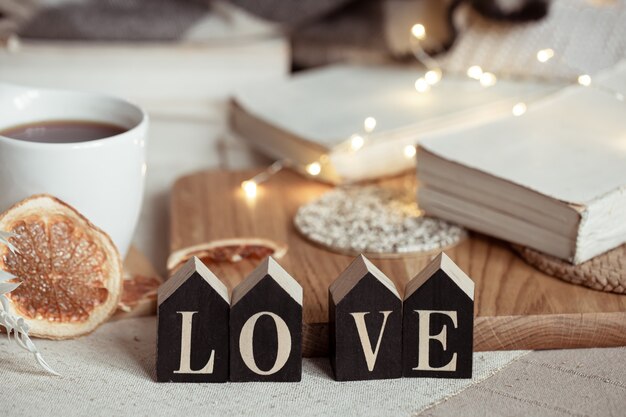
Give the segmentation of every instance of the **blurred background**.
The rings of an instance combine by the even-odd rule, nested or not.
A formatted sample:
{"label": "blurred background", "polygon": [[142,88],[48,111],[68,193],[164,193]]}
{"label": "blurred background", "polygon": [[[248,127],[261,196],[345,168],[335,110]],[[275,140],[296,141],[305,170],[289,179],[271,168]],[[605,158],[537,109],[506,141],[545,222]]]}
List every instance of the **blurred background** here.
{"label": "blurred background", "polygon": [[[35,68],[25,71],[28,64],[46,65],[50,71],[55,70],[51,51],[29,48],[63,44],[68,48],[56,51],[64,56],[66,64],[88,65],[79,58],[96,60],[96,50],[100,58],[111,60],[105,69],[94,64],[90,70],[120,71],[112,54],[120,49],[100,50],[107,46],[132,46],[135,52],[155,53],[154,48],[168,46],[188,53],[161,70],[184,71],[195,65],[203,65],[206,78],[227,75],[218,71],[229,65],[227,50],[234,61],[239,51],[248,53],[249,61],[231,62],[244,68],[228,67],[230,71],[247,71],[262,76],[261,72],[299,70],[338,62],[371,63],[414,61],[409,34],[413,23],[423,22],[429,37],[423,42],[427,51],[438,57],[444,70],[462,72],[470,65],[478,64],[495,72],[513,75],[594,73],[615,63],[624,53],[626,34],[624,4],[618,0],[280,0],[240,0],[220,1],[198,0],[0,0],[0,36],[6,49],[0,60],[1,76],[5,79],[28,80]],[[534,51],[548,46],[559,51],[560,65],[543,66],[534,59]],[[207,65],[209,61],[191,61],[194,52],[224,59],[221,67]],[[134,69],[139,70],[142,62],[126,61],[124,65],[128,79],[132,79]],[[164,83],[154,91],[141,93],[157,96],[166,94],[172,87]],[[145,67],[157,64],[155,56],[145,56]],[[198,90],[197,95],[204,96],[218,93],[214,91]],[[23,47],[17,58],[7,55],[18,52],[20,43]],[[28,60],[37,51],[40,61]],[[149,74],[147,80],[165,81]],[[65,71],[80,70],[66,65]],[[81,75],[96,78],[98,73]],[[246,78],[237,77],[239,84]],[[42,79],[39,83],[54,83]],[[171,82],[174,73],[168,72]]]}
{"label": "blurred background", "polygon": [[[389,64],[422,70],[424,59],[417,59],[411,30],[418,21],[428,34],[419,45],[444,73],[464,75],[469,67],[478,65],[496,74],[499,78],[560,80],[598,72],[615,64],[626,55],[626,3],[618,0],[245,0],[216,1],[202,0],[0,0],[0,81],[27,85],[97,91],[125,97],[147,108],[151,118],[150,146],[148,153],[149,171],[145,203],[135,242],[162,271],[167,253],[167,210],[169,189],[176,177],[191,171],[214,167],[234,169],[253,166],[266,166],[272,161],[234,138],[228,125],[228,102],[233,93],[249,85],[261,84],[340,62],[366,66]],[[553,51],[555,57],[547,64],[536,55],[539,50]]]}

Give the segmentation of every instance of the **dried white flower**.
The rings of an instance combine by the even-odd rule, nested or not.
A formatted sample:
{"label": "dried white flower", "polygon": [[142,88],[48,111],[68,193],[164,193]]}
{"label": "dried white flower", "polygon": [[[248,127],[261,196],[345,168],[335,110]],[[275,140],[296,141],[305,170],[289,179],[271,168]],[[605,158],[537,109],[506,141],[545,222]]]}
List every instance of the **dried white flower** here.
{"label": "dried white flower", "polygon": [[[5,330],[10,341],[12,331],[14,335],[13,338],[18,345],[22,348],[33,354],[41,367],[48,372],[54,375],[59,375],[46,362],[28,335],[29,328],[24,319],[11,313],[11,309],[9,301],[6,294],[16,289],[22,283],[7,282],[16,278],[15,276],[5,271],[0,270],[0,324]],[[0,231],[0,244],[6,245],[11,251],[15,252],[16,248],[7,240],[13,235],[10,233]]]}

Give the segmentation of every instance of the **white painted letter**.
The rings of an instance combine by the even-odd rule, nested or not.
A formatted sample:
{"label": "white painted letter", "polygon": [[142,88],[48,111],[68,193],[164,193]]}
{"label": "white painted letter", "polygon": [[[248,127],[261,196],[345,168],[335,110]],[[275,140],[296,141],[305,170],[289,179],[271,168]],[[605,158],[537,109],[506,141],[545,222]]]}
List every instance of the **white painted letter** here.
{"label": "white painted letter", "polygon": [[178,311],[177,313],[182,315],[181,347],[181,352],[179,369],[174,371],[174,373],[187,374],[213,374],[215,350],[211,351],[210,357],[206,365],[201,369],[195,371],[191,369],[191,345],[192,323],[193,317],[198,311]]}
{"label": "white painted letter", "polygon": [[[291,335],[288,327],[284,320],[279,316],[271,312],[259,312],[250,317],[246,322],[242,328],[239,340],[240,350],[243,361],[249,369],[259,375],[271,375],[281,370],[286,363],[290,355],[291,349]],[[253,335],[255,326],[258,319],[265,314],[273,319],[276,326],[277,334],[277,354],[275,362],[272,368],[266,371],[259,369],[256,363],[253,350]]]}
{"label": "white painted letter", "polygon": [[439,368],[431,368],[429,362],[429,344],[430,340],[436,340],[440,342],[445,352],[447,344],[447,330],[445,324],[439,334],[435,335],[430,335],[430,318],[431,314],[441,314],[449,316],[452,320],[454,328],[458,328],[457,319],[457,311],[451,311],[417,310],[413,310],[418,314],[419,320],[418,365],[412,370],[431,371],[448,371],[452,372],[456,370],[457,358],[457,353],[454,353],[449,363]]}
{"label": "white painted letter", "polygon": [[354,318],[363,351],[364,352],[367,365],[369,372],[373,371],[377,358],[378,353],[388,316],[390,315],[392,311],[380,311],[383,315],[383,322],[378,337],[375,350],[372,351],[372,349],[365,321],[365,316],[370,313],[366,312],[350,313]]}

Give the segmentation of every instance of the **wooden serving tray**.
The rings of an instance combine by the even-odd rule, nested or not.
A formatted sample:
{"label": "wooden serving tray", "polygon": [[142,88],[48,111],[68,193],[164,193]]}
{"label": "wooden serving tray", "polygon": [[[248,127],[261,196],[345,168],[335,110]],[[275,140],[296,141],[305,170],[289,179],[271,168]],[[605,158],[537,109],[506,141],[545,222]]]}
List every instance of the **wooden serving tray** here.
{"label": "wooden serving tray", "polygon": [[[278,261],[304,288],[303,335],[303,356],[319,356],[327,354],[327,308],[328,286],[351,261],[352,257],[328,251],[307,241],[295,230],[292,221],[298,207],[329,190],[330,186],[310,181],[292,172],[281,172],[259,187],[257,198],[248,200],[239,186],[242,181],[251,177],[259,171],[217,171],[199,172],[179,179],[173,187],[171,205],[170,244],[172,252],[194,245],[234,238],[263,238],[287,245],[287,253]],[[476,282],[474,346],[476,351],[621,346],[626,344],[626,296],[601,292],[570,284],[544,274],[525,263],[505,243],[480,235],[472,236],[445,252]],[[395,259],[371,259],[393,281],[402,295],[406,283],[423,268],[433,255],[406,255]],[[235,263],[226,262],[210,263],[209,267],[232,290],[255,266],[258,260],[245,259]]]}

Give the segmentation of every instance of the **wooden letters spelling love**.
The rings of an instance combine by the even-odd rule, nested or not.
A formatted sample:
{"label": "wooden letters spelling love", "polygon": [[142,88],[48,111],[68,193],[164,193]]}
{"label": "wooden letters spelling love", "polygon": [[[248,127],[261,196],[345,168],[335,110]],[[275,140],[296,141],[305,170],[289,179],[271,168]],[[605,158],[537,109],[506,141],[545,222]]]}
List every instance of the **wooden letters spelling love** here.
{"label": "wooden letters spelling love", "polygon": [[[157,381],[176,382],[277,381],[301,381],[302,321],[302,287],[271,257],[265,260],[240,284],[233,290],[231,301],[226,288],[200,260],[192,258],[158,290]],[[474,283],[442,252],[422,271],[406,285],[404,300],[399,294],[392,281],[364,256],[357,257],[329,288],[329,351],[335,378],[340,381],[412,377],[471,378],[472,371]]]}

